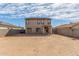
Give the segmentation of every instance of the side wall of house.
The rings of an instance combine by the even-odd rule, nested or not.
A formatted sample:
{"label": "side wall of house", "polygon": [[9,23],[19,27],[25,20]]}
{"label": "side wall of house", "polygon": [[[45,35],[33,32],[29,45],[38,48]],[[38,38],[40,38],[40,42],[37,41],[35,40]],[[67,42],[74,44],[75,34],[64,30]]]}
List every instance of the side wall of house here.
{"label": "side wall of house", "polygon": [[9,29],[0,29],[0,36],[6,36],[9,31]]}
{"label": "side wall of house", "polygon": [[63,35],[69,36],[73,36],[73,33],[71,29],[57,29],[57,33]]}
{"label": "side wall of house", "polygon": [[79,37],[79,24],[74,27],[73,28],[73,36],[75,37]]}
{"label": "side wall of house", "polygon": [[0,36],[9,36],[13,35],[20,34],[20,31],[22,30],[10,29],[0,29]]}
{"label": "side wall of house", "polygon": [[20,34],[20,30],[14,29],[9,29],[9,30],[6,34],[6,36],[8,36]]}
{"label": "side wall of house", "polygon": [[61,27],[56,28],[56,33],[63,35],[75,37],[78,37],[79,39],[79,24],[77,24],[77,25],[69,27],[65,27],[61,28]]}
{"label": "side wall of house", "polygon": [[74,29],[73,32],[73,37],[79,37],[79,29]]}

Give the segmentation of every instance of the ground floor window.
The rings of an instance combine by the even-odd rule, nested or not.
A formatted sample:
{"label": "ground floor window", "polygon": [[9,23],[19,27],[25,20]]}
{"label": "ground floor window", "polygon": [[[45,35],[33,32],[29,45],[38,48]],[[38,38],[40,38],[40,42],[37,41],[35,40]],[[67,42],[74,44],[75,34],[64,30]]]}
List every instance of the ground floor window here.
{"label": "ground floor window", "polygon": [[30,33],[32,32],[32,28],[27,28],[27,32]]}
{"label": "ground floor window", "polygon": [[41,28],[36,28],[36,32],[40,32],[39,33],[41,32]]}

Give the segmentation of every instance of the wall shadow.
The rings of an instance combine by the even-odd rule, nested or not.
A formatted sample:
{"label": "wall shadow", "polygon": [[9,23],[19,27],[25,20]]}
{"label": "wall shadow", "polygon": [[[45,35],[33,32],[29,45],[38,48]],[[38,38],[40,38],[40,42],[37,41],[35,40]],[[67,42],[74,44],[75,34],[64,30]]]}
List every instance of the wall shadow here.
{"label": "wall shadow", "polygon": [[67,37],[72,38],[72,40],[79,40],[79,37],[70,36],[62,34],[55,33],[55,34],[60,35]]}
{"label": "wall shadow", "polygon": [[20,37],[31,36],[47,36],[51,34],[45,34],[39,33],[41,34],[37,33],[38,34],[31,33],[27,34],[26,35],[25,30],[18,30],[10,29],[5,36],[13,36],[18,37],[16,36]]}
{"label": "wall shadow", "polygon": [[23,32],[21,32],[25,30],[22,30],[10,29],[5,36],[13,36],[19,34],[23,34]]}

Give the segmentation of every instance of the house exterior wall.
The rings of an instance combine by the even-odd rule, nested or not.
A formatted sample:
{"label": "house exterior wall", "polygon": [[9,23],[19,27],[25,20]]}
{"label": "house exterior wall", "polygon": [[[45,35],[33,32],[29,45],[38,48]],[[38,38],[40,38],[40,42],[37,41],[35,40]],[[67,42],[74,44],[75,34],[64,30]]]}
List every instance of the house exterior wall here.
{"label": "house exterior wall", "polygon": [[75,37],[79,37],[79,24],[73,27],[73,36]]}
{"label": "house exterior wall", "polygon": [[49,29],[49,33],[52,34],[53,33],[52,30],[52,26],[50,26]]}
{"label": "house exterior wall", "polygon": [[19,27],[15,28],[10,26],[4,25],[0,25],[0,36],[4,36],[11,35],[19,34],[19,30],[21,30],[21,28],[17,28]]}
{"label": "house exterior wall", "polygon": [[9,36],[17,34],[19,34],[19,30],[9,29],[0,29],[0,36]]}
{"label": "house exterior wall", "polygon": [[61,28],[59,29],[58,27],[57,32],[57,33],[63,35],[75,37],[79,37],[79,25],[75,26],[71,28]]}
{"label": "house exterior wall", "polygon": [[79,30],[78,29],[74,29],[73,32],[73,37],[79,37]]}
{"label": "house exterior wall", "polygon": [[57,33],[63,35],[69,36],[73,36],[73,32],[72,29],[64,28],[65,29],[61,28],[63,29],[57,29]]}
{"label": "house exterior wall", "polygon": [[0,29],[0,36],[6,36],[9,31],[9,29]]}
{"label": "house exterior wall", "polygon": [[76,24],[70,24],[66,26],[65,24],[63,27],[59,26],[56,28],[56,33],[63,35],[74,37],[78,37],[79,39],[79,23],[74,23]]}
{"label": "house exterior wall", "polygon": [[[41,29],[39,33],[42,33],[42,26],[27,26],[26,30],[26,34],[27,33],[36,33],[36,28],[40,28]],[[28,28],[31,28],[31,30],[32,31],[28,32]]]}
{"label": "house exterior wall", "polygon": [[[52,33],[52,31],[51,20],[47,18],[30,18],[25,20],[26,33],[28,33],[28,30],[28,28],[31,28],[31,32],[29,32],[30,33],[41,33],[45,34],[46,32],[45,33],[45,28],[43,27],[47,27],[48,29],[48,33]],[[39,27],[39,31],[41,32],[36,32]]]}

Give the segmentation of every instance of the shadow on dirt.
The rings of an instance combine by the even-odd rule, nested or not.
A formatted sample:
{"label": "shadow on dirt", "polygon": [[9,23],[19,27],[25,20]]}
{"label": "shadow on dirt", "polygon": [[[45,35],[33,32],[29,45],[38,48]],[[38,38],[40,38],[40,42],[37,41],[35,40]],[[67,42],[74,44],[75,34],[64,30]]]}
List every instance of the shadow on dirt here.
{"label": "shadow on dirt", "polygon": [[51,34],[44,34],[40,33],[39,35],[39,33],[35,34],[33,33],[27,34],[26,35],[25,30],[15,30],[11,29],[11,31],[10,29],[6,35],[6,37],[10,36],[8,37],[12,36],[13,38],[13,36],[18,37],[16,36],[20,37],[31,36],[47,36]]}
{"label": "shadow on dirt", "polygon": [[61,34],[57,34],[57,35],[61,35],[67,37],[72,38],[72,40],[79,40],[79,37],[75,37],[66,35]]}

